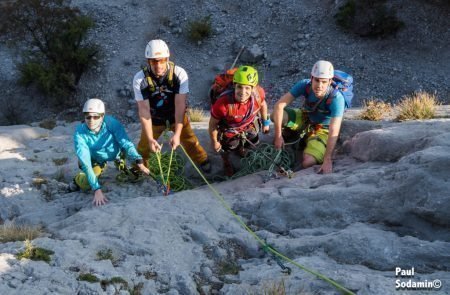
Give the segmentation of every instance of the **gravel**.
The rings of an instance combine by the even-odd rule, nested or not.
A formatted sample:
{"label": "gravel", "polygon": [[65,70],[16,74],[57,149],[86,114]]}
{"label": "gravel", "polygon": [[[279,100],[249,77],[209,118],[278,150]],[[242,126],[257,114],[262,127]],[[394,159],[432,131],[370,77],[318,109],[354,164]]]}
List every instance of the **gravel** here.
{"label": "gravel", "polygon": [[[420,89],[435,92],[442,103],[450,103],[450,72],[445,65],[450,65],[450,51],[447,44],[450,39],[450,6],[445,1],[393,0],[388,3],[397,9],[397,15],[405,24],[404,28],[394,36],[381,39],[366,39],[343,32],[336,25],[333,17],[342,1],[304,0],[215,1],[211,0],[183,1],[178,0],[158,1],[116,0],[108,1],[74,0],[72,4],[96,19],[97,26],[89,37],[104,48],[98,66],[90,70],[81,80],[77,98],[81,105],[86,98],[99,97],[106,101],[108,110],[126,123],[137,122],[134,104],[129,104],[129,100],[133,98],[131,81],[134,75],[145,63],[144,48],[149,39],[160,38],[168,43],[172,54],[171,59],[187,70],[190,78],[190,90],[189,105],[209,109],[207,92],[215,74],[230,67],[240,47],[247,46],[238,63],[256,64],[259,70],[261,83],[268,93],[268,101],[270,106],[297,81],[308,76],[313,63],[319,59],[329,60],[337,67],[353,74],[355,81],[355,105],[359,106],[364,99],[375,98],[395,102],[403,96]],[[17,73],[12,61],[17,59],[11,50],[1,45],[0,85],[4,91],[3,100],[19,96],[30,106],[21,110],[24,122],[30,122],[53,116],[55,111],[41,102],[45,100],[31,90],[25,90],[16,85]],[[190,21],[201,19],[210,15],[214,35],[203,41],[195,43],[188,40],[186,31]],[[0,113],[0,123],[7,123]],[[41,111],[36,112],[34,105]]]}

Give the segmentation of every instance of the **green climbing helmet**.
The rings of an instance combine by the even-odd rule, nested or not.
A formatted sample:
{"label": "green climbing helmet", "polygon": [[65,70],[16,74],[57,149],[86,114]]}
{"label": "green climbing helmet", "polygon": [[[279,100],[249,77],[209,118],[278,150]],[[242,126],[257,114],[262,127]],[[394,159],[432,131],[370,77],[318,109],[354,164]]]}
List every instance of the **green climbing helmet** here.
{"label": "green climbing helmet", "polygon": [[244,85],[256,86],[258,83],[258,74],[257,70],[250,66],[240,66],[233,76],[233,83],[236,83]]}

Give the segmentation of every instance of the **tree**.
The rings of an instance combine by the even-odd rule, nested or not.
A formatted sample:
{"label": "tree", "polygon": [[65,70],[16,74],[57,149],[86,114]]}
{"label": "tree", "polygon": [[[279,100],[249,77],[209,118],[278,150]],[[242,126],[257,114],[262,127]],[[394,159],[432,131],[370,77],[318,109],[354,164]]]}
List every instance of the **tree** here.
{"label": "tree", "polygon": [[14,46],[21,49],[22,61],[17,65],[20,72],[20,82],[26,85],[36,85],[39,90],[53,98],[53,102],[58,105],[70,105],[70,96],[75,92],[80,79],[90,66],[94,65],[99,51],[96,45],[90,44],[86,41],[87,32],[94,26],[93,20],[87,16],[83,15],[78,9],[69,6],[69,0],[19,0],[15,2],[7,2],[1,12],[0,27],[0,35]]}

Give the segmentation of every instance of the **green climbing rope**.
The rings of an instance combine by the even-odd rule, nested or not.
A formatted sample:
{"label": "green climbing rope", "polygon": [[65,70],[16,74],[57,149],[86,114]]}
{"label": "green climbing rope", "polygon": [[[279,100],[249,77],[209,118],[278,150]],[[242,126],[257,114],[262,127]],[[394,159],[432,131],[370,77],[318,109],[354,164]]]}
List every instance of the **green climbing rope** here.
{"label": "green climbing rope", "polygon": [[193,185],[184,177],[184,173],[185,161],[178,153],[164,152],[159,152],[151,154],[148,165],[150,172],[150,176],[155,180],[165,185],[169,182],[171,192],[172,191],[180,191],[193,188]]}
{"label": "green climbing rope", "polygon": [[257,172],[265,170],[269,170],[271,166],[275,163],[277,166],[285,168],[286,170],[289,169],[294,162],[294,155],[284,150],[281,151],[274,148],[274,146],[266,143],[261,143],[256,149],[250,150],[246,157],[241,159],[240,166],[240,170],[233,175],[230,179],[234,179]]}
{"label": "green climbing rope", "polygon": [[269,245],[262,239],[252,230],[248,227],[244,221],[235,213],[227,203],[224,198],[211,184],[205,177],[198,167],[195,164],[186,151],[183,146],[181,146],[182,150],[197,172],[212,191],[215,197],[222,205],[237,221],[249,234],[253,236],[258,243],[260,243],[264,250],[271,253],[279,258],[284,260],[309,273],[319,278],[328,283],[344,294],[347,295],[355,295],[355,293],[348,289],[343,286],[337,282],[318,272],[311,269],[293,260],[283,254],[279,252],[274,248]]}

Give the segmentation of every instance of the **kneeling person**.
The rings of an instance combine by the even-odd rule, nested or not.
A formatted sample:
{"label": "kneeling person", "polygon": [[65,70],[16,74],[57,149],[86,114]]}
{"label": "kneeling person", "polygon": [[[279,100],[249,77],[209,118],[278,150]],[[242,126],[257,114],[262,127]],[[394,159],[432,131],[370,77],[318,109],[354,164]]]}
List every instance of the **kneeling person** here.
{"label": "kneeling person", "polygon": [[[322,164],[319,172],[328,173],[332,173],[332,156],[339,134],[345,107],[345,101],[342,94],[331,86],[334,73],[334,68],[331,62],[320,60],[313,67],[311,73],[311,79],[305,79],[298,82],[275,104],[272,118],[274,122],[274,131],[275,133],[274,144],[277,149],[282,148],[286,139],[282,131],[289,131],[285,133],[297,132],[298,136],[301,132],[307,133],[303,139],[306,146],[303,152],[302,167],[307,168],[317,164]],[[286,107],[298,97],[304,97],[304,103],[302,109],[297,109]]]}
{"label": "kneeling person", "polygon": [[74,136],[74,144],[80,167],[83,170],[75,176],[72,186],[72,190],[79,188],[85,191],[91,189],[94,191],[94,198],[93,203],[97,206],[105,204],[108,200],[103,193],[98,179],[106,165],[107,161],[119,160],[122,152],[132,161],[136,164],[137,168],[143,173],[149,175],[149,170],[144,166],[142,157],[135,148],[134,144],[130,141],[122,124],[112,116],[105,116],[105,107],[103,102],[99,99],[90,99],[84,104],[83,111],[85,118],[85,122],[77,126]]}
{"label": "kneeling person", "polygon": [[270,120],[267,119],[267,105],[265,101],[265,92],[261,87],[257,86],[258,82],[258,74],[256,70],[249,66],[240,66],[233,76],[233,85],[234,89],[223,93],[214,104],[211,109],[211,117],[209,123],[209,131],[212,147],[217,152],[222,152],[222,157],[224,164],[224,168],[226,176],[232,176],[234,173],[229,157],[229,151],[238,151],[241,156],[245,156],[246,148],[259,143],[259,138],[258,133],[260,129],[259,118],[263,118],[263,129],[264,133],[268,133]]}

